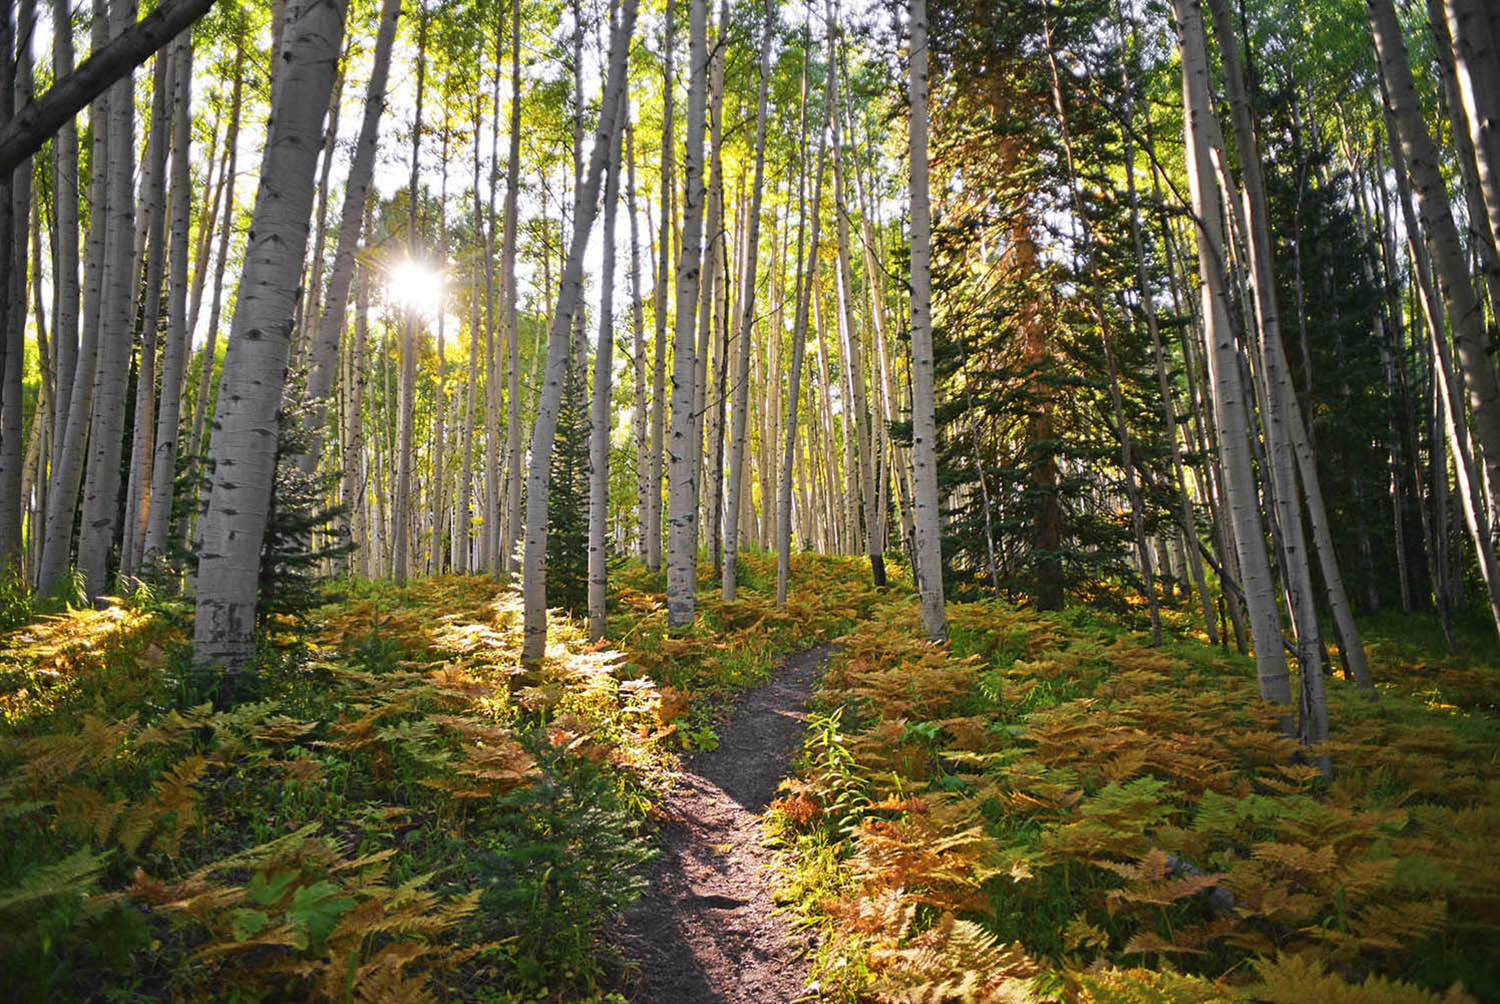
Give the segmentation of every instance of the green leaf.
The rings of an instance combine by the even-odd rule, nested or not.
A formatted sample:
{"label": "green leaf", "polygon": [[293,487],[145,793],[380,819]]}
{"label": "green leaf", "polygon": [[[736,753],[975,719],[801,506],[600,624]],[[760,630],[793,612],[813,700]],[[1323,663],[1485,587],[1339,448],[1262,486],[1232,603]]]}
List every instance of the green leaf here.
{"label": "green leaf", "polygon": [[297,878],[299,873],[293,870],[279,870],[271,873],[257,873],[251,880],[247,888],[248,895],[256,903],[263,906],[272,906],[282,899],[293,881]]}
{"label": "green leaf", "polygon": [[342,914],[357,904],[354,899],[340,895],[341,889],[329,882],[321,881],[311,886],[298,889],[288,910],[288,915],[295,924],[307,932],[311,945],[316,949],[321,948],[322,943],[333,930]]}
{"label": "green leaf", "polygon": [[269,916],[262,911],[250,909],[239,909],[232,912],[232,933],[236,941],[242,942],[247,941],[261,931],[269,922]]}

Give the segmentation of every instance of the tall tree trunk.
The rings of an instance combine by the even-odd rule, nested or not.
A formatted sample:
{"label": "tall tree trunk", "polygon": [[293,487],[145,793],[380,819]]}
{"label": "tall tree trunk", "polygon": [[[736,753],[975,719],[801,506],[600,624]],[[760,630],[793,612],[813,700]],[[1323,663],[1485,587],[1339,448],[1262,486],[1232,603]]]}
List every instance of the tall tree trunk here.
{"label": "tall tree trunk", "polygon": [[[760,81],[757,96],[754,181],[752,185],[743,273],[740,281],[741,307],[736,334],[738,350],[728,469],[728,490],[724,530],[721,587],[724,601],[736,600],[737,568],[740,533],[740,515],[744,489],[743,464],[748,431],[749,371],[751,339],[756,312],[756,288],[767,127],[771,46],[776,20],[776,4],[768,0],[765,5],[760,54]],[[774,447],[766,443],[767,452]]]}
{"label": "tall tree trunk", "polygon": [[1304,507],[1298,489],[1299,472],[1329,602],[1347,662],[1359,688],[1374,689],[1328,527],[1315,460],[1293,386],[1281,333],[1270,234],[1269,205],[1262,173],[1260,155],[1240,66],[1239,43],[1226,0],[1209,0],[1217,31],[1240,162],[1249,253],[1249,271],[1259,332],[1260,373],[1268,405],[1264,419],[1281,533],[1285,542],[1286,566],[1282,571],[1292,600],[1290,610],[1297,640],[1300,680],[1301,740],[1310,744],[1323,743],[1329,733],[1323,683],[1323,643],[1303,521]]}
{"label": "tall tree trunk", "polygon": [[[92,421],[98,361],[100,304],[104,266],[108,187],[107,181],[108,103],[110,94],[106,91],[91,105],[91,163],[97,167],[90,172],[90,217],[79,350],[72,386],[69,390],[68,423],[63,444],[56,452],[48,488],[47,519],[37,589],[47,595],[62,586],[70,557],[75,517],[78,511],[80,482],[84,469],[86,436]],[[95,52],[106,42],[108,20],[103,0],[94,0],[92,42]]]}
{"label": "tall tree trunk", "polygon": [[1500,385],[1488,354],[1482,312],[1472,286],[1441,173],[1439,156],[1422,116],[1403,37],[1392,0],[1368,0],[1367,4],[1379,68],[1417,202],[1421,233],[1438,281],[1452,329],[1473,417],[1477,450],[1490,497],[1488,525],[1496,525],[1495,501],[1500,498]]}
{"label": "tall tree trunk", "polygon": [[1246,602],[1249,608],[1261,697],[1278,705],[1290,704],[1291,692],[1255,480],[1248,441],[1247,412],[1250,405],[1241,382],[1238,353],[1229,321],[1223,269],[1223,216],[1215,185],[1211,129],[1212,105],[1208,85],[1207,51],[1201,12],[1195,0],[1173,0],[1181,51],[1188,176],[1193,208],[1199,227],[1197,238],[1205,345],[1208,356],[1225,492]]}
{"label": "tall tree trunk", "polygon": [[[77,562],[86,598],[92,600],[107,592],[110,560],[114,550],[120,482],[121,438],[123,428],[131,343],[131,305],[136,279],[132,267],[134,131],[133,74],[127,74],[111,88],[108,113],[107,218],[105,233],[105,257],[99,315],[98,382],[90,431]],[[135,19],[135,0],[118,0],[110,14],[114,35],[124,31]]]}
{"label": "tall tree trunk", "polygon": [[339,344],[343,334],[366,202],[371,185],[381,117],[384,111],[391,56],[402,0],[383,0],[360,128],[345,184],[338,235],[322,308],[311,345],[306,394],[309,409],[306,420],[311,435],[308,453],[298,458],[299,468],[306,474],[315,470],[320,456],[325,413],[337,372]]}
{"label": "tall tree trunk", "polygon": [[547,633],[545,560],[548,525],[548,493],[551,460],[570,347],[569,337],[573,314],[581,298],[583,257],[597,209],[599,182],[623,107],[628,50],[636,18],[637,0],[622,0],[620,18],[612,33],[604,91],[587,173],[577,196],[573,231],[548,339],[545,384],[539,399],[527,479],[523,581],[523,664],[537,665],[545,655]]}
{"label": "tall tree trunk", "polygon": [[630,271],[632,334],[633,408],[633,435],[636,457],[637,552],[642,559],[646,557],[650,518],[650,492],[649,402],[647,388],[644,322],[644,307],[641,290],[640,255],[635,161],[633,137],[634,131],[627,107],[625,124],[626,200],[630,231]]}
{"label": "tall tree trunk", "polygon": [[852,446],[856,462],[856,468],[847,472],[857,490],[864,531],[856,537],[863,542],[871,566],[872,580],[876,586],[885,586],[884,540],[879,534],[875,480],[875,468],[861,339],[856,325],[845,178],[842,165],[841,115],[838,110],[836,32],[837,6],[830,0],[826,6],[830,29],[828,41],[829,119],[831,125],[835,230],[838,258],[836,290],[839,302],[842,366],[851,393],[848,412],[853,434]]}
{"label": "tall tree trunk", "polygon": [[150,504],[150,466],[154,453],[157,349],[159,338],[162,279],[165,266],[166,169],[171,137],[171,102],[175,85],[169,49],[157,53],[154,74],[152,112],[143,178],[140,216],[145,220],[145,287],[140,309],[141,325],[131,444],[120,555],[120,575],[134,578],[139,571]]}
{"label": "tall tree trunk", "polygon": [[663,120],[660,163],[658,253],[655,289],[651,432],[648,472],[649,488],[649,507],[646,531],[646,563],[649,571],[660,571],[662,562],[661,546],[663,509],[662,484],[666,412],[665,363],[667,342],[668,296],[668,278],[672,264],[671,239],[673,218],[671,194],[675,184],[673,167],[675,160],[673,53],[675,42],[675,0],[665,0],[665,24],[663,45]]}
{"label": "tall tree trunk", "polygon": [[935,392],[931,306],[931,218],[928,155],[929,104],[927,16],[926,0],[912,0],[910,28],[909,139],[911,207],[911,326],[914,515],[917,543],[917,566],[914,571],[921,601],[923,625],[932,641],[943,641],[947,633],[942,576],[936,457]]}
{"label": "tall tree trunk", "polygon": [[170,177],[172,217],[170,227],[167,328],[162,367],[161,395],[152,466],[150,497],[152,502],[144,542],[144,569],[164,553],[171,523],[173,487],[175,479],[184,366],[190,333],[187,328],[188,251],[191,208],[190,149],[191,123],[192,29],[187,30],[174,42],[173,61],[176,68]]}
{"label": "tall tree trunk", "polygon": [[[590,640],[597,641],[605,636],[608,546],[606,538],[609,497],[609,458],[612,423],[611,419],[613,328],[613,302],[616,206],[619,194],[620,154],[619,129],[611,136],[606,165],[608,173],[604,197],[603,250],[598,338],[594,364],[593,405],[589,447],[588,571],[587,588],[588,629]],[[623,119],[628,113],[622,87],[615,112],[616,119]]]}
{"label": "tall tree trunk", "polygon": [[[77,124],[75,118],[69,118],[58,131],[53,144],[53,195],[55,210],[55,242],[53,331],[55,388],[51,455],[55,464],[64,447],[71,404],[71,391],[79,353],[79,195],[78,188],[79,158]],[[74,53],[71,25],[72,0],[53,0],[53,80],[65,79],[74,69]]]}
{"label": "tall tree trunk", "polygon": [[223,696],[235,699],[239,671],[254,650],[258,576],[277,463],[277,429],[289,349],[290,329],[305,254],[314,192],[317,148],[329,102],[346,13],[346,0],[289,0],[282,48],[278,50],[272,86],[271,112],[251,228],[230,334],[210,453],[212,489],[201,527],[194,641],[196,658],[224,666]]}
{"label": "tall tree trunk", "polygon": [[520,60],[520,0],[513,0],[511,28],[511,95],[507,163],[507,191],[504,209],[504,231],[502,239],[502,268],[505,310],[505,369],[507,380],[506,493],[504,529],[501,539],[501,566],[506,572],[513,570],[515,541],[522,523],[522,457],[519,328],[519,309],[516,274],[518,211],[518,192],[520,183],[521,85]]}
{"label": "tall tree trunk", "polygon": [[[815,278],[820,231],[820,210],[826,149],[826,130],[820,129],[811,208],[806,197],[808,130],[808,70],[804,61],[801,83],[801,108],[799,122],[798,224],[796,293],[797,301],[792,337],[792,355],[788,378],[787,418],[785,423],[783,456],[776,508],[776,545],[778,557],[777,607],[785,607],[789,590],[791,540],[792,536],[792,482],[795,472],[799,407],[812,293]],[[804,51],[808,49],[809,29],[804,28]],[[810,229],[809,248],[803,243]],[[816,454],[803,450],[804,456],[811,458]]]}
{"label": "tall tree trunk", "polygon": [[703,164],[708,62],[706,0],[690,0],[690,77],[686,126],[686,149],[684,161],[684,205],[681,250],[677,273],[671,429],[668,457],[669,504],[667,602],[669,627],[684,627],[694,622],[697,544],[698,458],[694,398],[696,357],[693,335],[702,264],[703,208],[705,193]]}
{"label": "tall tree trunk", "polygon": [[[396,450],[396,480],[393,501],[392,565],[393,579],[399,585],[406,583],[412,544],[410,535],[413,520],[412,477],[414,458],[415,385],[421,328],[424,320],[412,304],[407,304],[404,311],[398,410],[398,426]],[[420,196],[420,162],[428,19],[424,8],[419,13],[417,48],[416,96],[411,144],[411,165],[408,193],[408,261],[417,262],[421,255],[419,240]]]}

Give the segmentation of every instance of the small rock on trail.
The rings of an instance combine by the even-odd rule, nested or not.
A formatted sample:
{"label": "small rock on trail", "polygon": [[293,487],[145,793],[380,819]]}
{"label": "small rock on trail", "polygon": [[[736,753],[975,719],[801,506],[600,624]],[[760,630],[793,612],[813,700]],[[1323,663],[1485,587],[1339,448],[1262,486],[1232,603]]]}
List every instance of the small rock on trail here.
{"label": "small rock on trail", "polygon": [[627,913],[620,944],[639,972],[630,997],[637,1004],[784,1004],[804,997],[807,965],[805,942],[776,911],[770,895],[772,853],[761,845],[760,817],[802,745],[806,704],[829,656],[829,645],[821,645],[789,655],[773,674],[771,682],[746,697],[720,732],[719,748],[687,758],[677,784],[661,806],[668,819],[661,835],[661,854],[644,867],[650,890]]}

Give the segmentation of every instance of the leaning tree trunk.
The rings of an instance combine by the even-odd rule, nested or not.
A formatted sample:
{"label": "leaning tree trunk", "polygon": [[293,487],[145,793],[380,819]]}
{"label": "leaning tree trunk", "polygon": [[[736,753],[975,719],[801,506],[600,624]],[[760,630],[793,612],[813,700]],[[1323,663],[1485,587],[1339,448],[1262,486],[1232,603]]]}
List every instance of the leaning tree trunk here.
{"label": "leaning tree trunk", "polygon": [[692,624],[695,614],[698,471],[696,424],[694,415],[695,371],[694,325],[702,263],[703,211],[705,193],[703,164],[708,60],[706,29],[706,0],[690,0],[690,73],[684,166],[684,207],[681,246],[677,275],[671,426],[668,460],[669,474],[667,603],[669,627],[682,627]]}
{"label": "leaning tree trunk", "polygon": [[1238,352],[1229,320],[1223,268],[1223,215],[1215,181],[1209,120],[1213,113],[1208,84],[1207,52],[1201,12],[1195,0],[1173,0],[1180,38],[1188,173],[1193,210],[1199,225],[1197,240],[1202,291],[1202,317],[1224,480],[1224,491],[1240,565],[1242,585],[1250,612],[1261,697],[1282,706],[1291,703],[1290,680],[1282,645],[1281,629],[1248,441],[1247,413],[1250,406],[1241,383]]}
{"label": "leaning tree trunk", "polygon": [[947,630],[942,578],[936,456],[935,385],[931,307],[931,220],[928,154],[929,102],[927,15],[926,0],[911,0],[909,142],[911,206],[911,344],[913,400],[913,482],[917,553],[916,581],[921,600],[923,625],[933,641],[946,639]]}
{"label": "leaning tree trunk", "polygon": [[[1478,178],[1488,224],[1491,247],[1500,247],[1500,50],[1493,34],[1491,21],[1500,11],[1480,0],[1445,0],[1444,7],[1459,91],[1469,135],[1473,147]],[[1477,228],[1478,221],[1470,221]]]}
{"label": "leaning tree trunk", "polygon": [[581,298],[584,253],[597,209],[599,184],[623,102],[628,50],[636,18],[637,0],[622,0],[621,16],[612,33],[604,92],[588,169],[577,198],[573,230],[547,344],[545,382],[539,398],[527,479],[523,581],[523,664],[536,665],[544,658],[547,638],[545,562],[548,527],[548,500],[551,460],[569,355],[572,318]]}
{"label": "leaning tree trunk", "polygon": [[[1312,526],[1326,530],[1320,485],[1310,445],[1299,450],[1297,439],[1306,435],[1282,342],[1270,236],[1269,209],[1258,148],[1239,62],[1239,45],[1225,0],[1209,0],[1217,28],[1239,157],[1244,195],[1250,280],[1259,332],[1259,375],[1264,385],[1266,407],[1263,419],[1275,488],[1274,496],[1285,553],[1283,576],[1287,586],[1298,651],[1300,694],[1300,739],[1312,745],[1328,739],[1328,718],[1323,679],[1323,644],[1304,524],[1304,509],[1298,487],[1299,459],[1302,486],[1313,509]],[[1318,552],[1339,636],[1358,685],[1365,690],[1373,687],[1330,535],[1324,534]],[[1205,114],[1205,125],[1214,129],[1213,120]]]}
{"label": "leaning tree trunk", "polygon": [[201,523],[194,640],[196,658],[224,666],[223,694],[231,700],[236,696],[238,673],[254,649],[259,568],[275,478],[280,405],[288,358],[291,321],[296,304],[314,194],[316,158],[344,28],[346,0],[289,0],[284,34],[272,86],[271,113],[259,176],[260,180],[229,339],[210,452],[212,470],[209,503]]}
{"label": "leaning tree trunk", "polygon": [[391,54],[402,0],[383,0],[361,125],[345,185],[338,236],[323,305],[312,342],[306,392],[309,409],[306,421],[311,434],[308,452],[297,461],[304,473],[311,473],[319,462],[326,409],[337,371],[339,343],[344,330],[357,249],[361,235],[365,203],[371,185],[380,121],[384,109]]}
{"label": "leaning tree trunk", "polygon": [[151,504],[144,541],[143,568],[149,569],[153,559],[163,555],[171,524],[173,485],[175,479],[183,370],[190,333],[187,328],[188,252],[191,194],[190,167],[192,40],[190,29],[178,37],[173,55],[176,69],[170,175],[172,215],[170,229],[167,323],[150,493]]}
{"label": "leaning tree trunk", "polygon": [[1472,285],[1441,172],[1439,156],[1423,118],[1403,38],[1392,0],[1368,0],[1370,23],[1382,79],[1416,197],[1422,233],[1451,324],[1473,418],[1476,442],[1488,489],[1490,526],[1496,525],[1500,495],[1500,386],[1488,353],[1482,313]]}
{"label": "leaning tree trunk", "polygon": [[776,5],[767,0],[762,31],[755,148],[755,166],[749,211],[745,258],[740,288],[741,308],[736,336],[739,340],[731,431],[721,585],[724,601],[735,601],[741,506],[744,492],[743,463],[747,439],[748,419],[750,345],[756,310],[756,285],[767,129],[771,47],[776,15]]}

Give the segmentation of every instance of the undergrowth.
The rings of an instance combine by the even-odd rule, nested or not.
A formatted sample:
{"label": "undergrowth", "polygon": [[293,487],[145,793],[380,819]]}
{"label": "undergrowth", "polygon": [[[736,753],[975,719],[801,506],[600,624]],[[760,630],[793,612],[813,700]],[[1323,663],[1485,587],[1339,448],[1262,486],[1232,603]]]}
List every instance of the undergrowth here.
{"label": "undergrowth", "polygon": [[1374,626],[1370,648],[1381,693],[1373,699],[1342,685],[1329,686],[1334,781],[1323,781],[1312,755],[1275,731],[1276,711],[1259,699],[1249,660],[1188,639],[1153,649],[1109,617],[1081,610],[1049,615],[990,601],[948,606],[952,641],[942,648],[924,642],[914,600],[897,596],[844,638],[823,685],[802,765],[769,816],[786,869],[781,895],[804,925],[822,932],[815,968],[820,999],[831,1001],[1261,1001],[1291,1004],[1500,1000],[1500,867],[1492,850],[1500,836],[1500,723],[1488,714],[1500,675],[1491,641],[1461,661],[1422,647],[1389,619]]}
{"label": "undergrowth", "polygon": [[713,741],[713,708],[731,693],[764,680],[775,660],[792,648],[848,630],[876,599],[847,560],[797,559],[792,602],[779,612],[764,591],[768,559],[745,554],[747,588],[735,605],[720,602],[705,575],[697,630],[669,634],[657,580],[639,568],[621,569],[612,601],[610,647],[589,645],[575,623],[554,619],[545,668],[533,686],[519,686],[519,595],[483,577],[426,578],[404,587],[356,581],[311,618],[317,626],[277,638],[257,656],[248,700],[227,709],[213,706],[214,682],[191,668],[184,610],[144,597],[31,621],[0,639],[0,992],[15,1000],[476,1001],[602,1000],[620,975],[603,930],[641,890],[635,867],[649,855],[648,811],[676,751]]}

